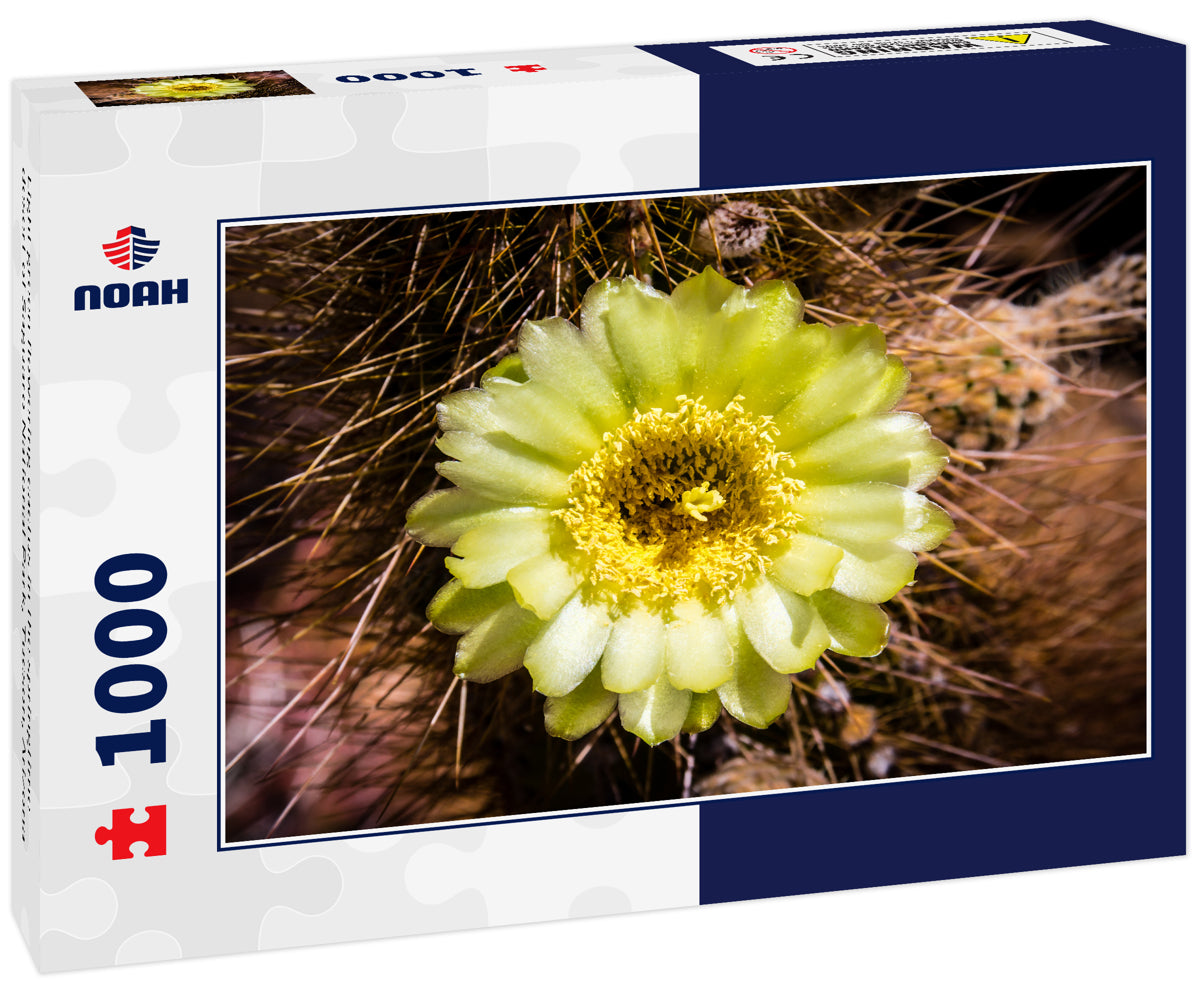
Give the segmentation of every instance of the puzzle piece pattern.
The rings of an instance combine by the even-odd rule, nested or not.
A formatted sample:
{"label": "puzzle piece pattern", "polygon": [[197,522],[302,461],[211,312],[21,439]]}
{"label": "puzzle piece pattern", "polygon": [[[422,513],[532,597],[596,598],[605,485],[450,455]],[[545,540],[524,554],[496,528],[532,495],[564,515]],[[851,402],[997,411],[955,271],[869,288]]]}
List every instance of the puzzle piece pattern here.
{"label": "puzzle piece pattern", "polygon": [[[531,197],[556,184],[565,195],[632,191],[659,186],[668,179],[671,187],[693,187],[699,184],[698,155],[698,78],[686,75],[655,80],[653,101],[646,101],[646,80],[636,76],[624,81],[545,83],[539,88],[518,87],[497,88],[489,92],[488,145],[494,149],[550,143],[567,145],[579,151],[579,163],[563,187],[557,177],[543,177],[536,159],[530,159],[529,175],[520,192],[511,190],[514,178],[493,178],[492,198]],[[692,151],[690,156],[649,164],[644,157],[622,157],[628,145],[644,141],[649,137],[676,137],[676,146]]]}
{"label": "puzzle piece pattern", "polygon": [[546,819],[525,824],[487,826],[482,847],[468,853],[442,840],[422,847],[412,858],[405,874],[405,885],[415,900],[437,904],[467,889],[481,893],[487,906],[489,924],[497,925],[571,916],[574,909],[648,910],[699,902],[698,806],[681,806],[663,810],[613,814],[614,822],[601,827],[572,818]]}
{"label": "puzzle piece pattern", "polygon": [[[40,169],[46,174],[96,173],[114,171],[126,163],[130,155],[129,147],[116,127],[115,119],[111,115],[71,115],[71,130],[52,128],[45,130],[38,152]],[[72,86],[73,95],[69,95],[72,101],[78,98],[79,91]]]}
{"label": "puzzle piece pattern", "polygon": [[111,844],[111,860],[134,859],[132,845],[141,842],[145,847],[142,855],[146,857],[166,855],[167,849],[166,820],[166,805],[152,805],[145,808],[146,821],[132,821],[135,810],[131,808],[113,810],[111,827],[102,826],[96,829],[95,840],[98,845]]}
{"label": "puzzle piece pattern", "polygon": [[87,877],[76,880],[56,893],[40,892],[42,935],[58,933],[79,940],[94,940],[102,936],[112,927],[118,912],[118,900],[116,892],[106,881],[93,877]]}
{"label": "puzzle piece pattern", "polygon": [[[355,94],[339,99],[321,99],[340,103],[342,116],[355,137],[354,145],[336,157],[295,159],[262,164],[262,208],[268,214],[291,212],[334,212],[350,208],[343,201],[352,190],[355,209],[380,210],[399,207],[480,201],[488,198],[488,152],[485,147],[486,91],[465,89],[451,91],[404,93],[398,101],[394,94]],[[410,139],[406,125],[411,117],[414,125]],[[268,117],[277,113],[267,108]]]}
{"label": "puzzle piece pattern", "polygon": [[629,896],[619,889],[610,887],[597,887],[582,892],[573,899],[568,907],[568,917],[575,918],[593,917],[632,912],[633,906]]}
{"label": "puzzle piece pattern", "polygon": [[263,863],[272,869],[297,866],[302,862],[323,859],[335,864],[342,879],[342,892],[334,905],[323,913],[307,915],[287,907],[275,906],[263,916],[257,945],[262,949],[477,927],[488,924],[488,911],[482,893],[468,886],[433,903],[415,898],[406,887],[405,876],[413,860],[425,847],[440,844],[454,847],[457,852],[470,853],[483,848],[482,829],[463,828],[453,830],[374,836],[347,841],[274,847],[263,851]]}
{"label": "puzzle piece pattern", "polygon": [[221,167],[245,163],[257,164],[262,159],[263,111],[266,101],[234,101],[230,102],[199,103],[189,110],[167,149],[167,157],[177,165],[192,167]]}
{"label": "puzzle piece pattern", "polygon": [[567,190],[583,159],[583,154],[578,148],[567,143],[547,142],[531,142],[521,145],[496,147],[492,150],[489,159],[491,189],[495,196],[515,199],[536,197],[536,193],[549,184],[556,190]]}
{"label": "puzzle piece pattern", "polygon": [[117,803],[103,813],[94,808],[42,811],[44,859],[49,861],[42,883],[48,894],[61,894],[80,880],[94,880],[112,890],[119,903],[113,920],[101,930],[99,920],[89,920],[86,939],[78,935],[79,925],[43,926],[40,938],[43,966],[49,969],[108,965],[173,955],[192,956],[257,949],[262,918],[273,908],[287,909],[298,915],[317,915],[334,906],[342,891],[342,879],[332,859],[304,858],[289,866],[266,867],[264,850],[255,848],[221,853],[215,851],[216,798],[172,795],[162,780],[163,772],[130,761],[136,789],[169,803],[167,851],[164,855],[113,862],[102,846],[88,845],[88,839],[98,820],[126,809]]}
{"label": "puzzle piece pattern", "polygon": [[[41,518],[42,538],[56,542],[44,548],[38,585],[42,597],[92,593],[92,576],[96,567],[126,542],[135,551],[171,554],[169,590],[204,581],[215,583],[216,568],[212,546],[199,544],[202,536],[214,541],[221,521],[214,505],[216,456],[215,425],[216,373],[193,373],[156,386],[133,387],[114,380],[87,380],[44,385],[40,394],[41,468],[47,487]],[[187,526],[196,537],[196,545],[182,546],[179,526]],[[157,452],[139,448],[155,435],[162,435]]]}
{"label": "puzzle piece pattern", "polygon": [[676,133],[652,135],[629,140],[620,147],[619,155],[636,188],[648,190],[668,190],[678,185],[678,164],[687,162],[694,153],[698,134],[681,132]]}
{"label": "puzzle piece pattern", "polygon": [[182,944],[173,936],[160,930],[148,930],[129,937],[118,948],[115,955],[115,964],[126,964],[152,962],[183,958]]}
{"label": "puzzle piece pattern", "polygon": [[309,161],[322,161],[345,156],[354,148],[357,136],[342,111],[342,100],[338,98],[313,98],[298,102],[285,101],[264,104],[263,116],[262,159],[265,163],[278,165]]}
{"label": "puzzle piece pattern", "polygon": [[525,821],[517,823],[367,837],[350,841],[282,846],[263,851],[270,866],[295,865],[301,860],[326,857],[338,867],[344,888],[334,907],[307,917],[285,908],[272,908],[262,920],[260,947],[305,944],[681,906],[698,903],[698,807],[682,806],[665,810]]}
{"label": "puzzle piece pattern", "polygon": [[91,518],[100,514],[110,506],[116,494],[116,479],[110,467],[96,459],[85,459],[57,473],[44,475],[42,482],[42,510],[57,508],[78,518]]}
{"label": "puzzle piece pattern", "polygon": [[[538,85],[548,78],[568,78],[575,83],[589,83],[617,76],[661,77],[687,75],[679,67],[633,47],[613,47],[609,46],[538,52],[519,50],[470,55],[450,54],[357,61],[352,64],[309,64],[289,67],[289,71],[307,85],[320,92],[347,91],[378,93],[410,92],[419,88],[412,82],[400,87],[394,82],[373,79],[347,86],[336,79],[346,73],[369,76],[379,73],[409,73],[454,67],[474,69],[479,75],[464,76],[448,72],[443,77],[421,79],[419,91],[430,91],[468,88],[482,90]],[[546,68],[545,74],[510,70],[509,66],[541,65]]]}
{"label": "puzzle piece pattern", "polygon": [[[37,583],[44,628],[38,652],[43,712],[35,727],[45,756],[37,780],[37,828],[43,849],[39,925],[29,930],[50,970],[693,903],[697,900],[695,807],[513,823],[218,852],[216,712],[218,642],[215,562],[220,338],[215,219],[355,210],[695,185],[698,156],[695,79],[638,51],[597,50],[542,58],[548,73],[511,73],[500,87],[458,85],[312,99],[128,108],[45,119],[39,150],[43,200],[63,210],[46,218],[37,258],[56,262],[37,306],[45,337],[38,364],[40,535],[46,542]],[[170,554],[170,578],[154,607],[168,621],[168,641],[154,656],[167,678],[167,763],[153,764],[145,754],[123,755],[112,768],[77,770],[71,764],[93,760],[95,735],[145,727],[99,711],[90,688],[101,671],[90,633],[102,614],[90,578],[101,561],[122,550]],[[162,246],[138,278],[190,280],[190,305],[89,312],[85,326],[73,310],[73,287],[128,279],[102,256],[102,244],[127,225],[141,226]],[[597,79],[614,72],[629,77],[624,100],[598,88]],[[46,96],[74,108],[80,99],[74,87],[54,85]],[[529,52],[494,56],[498,64],[532,62]],[[552,71],[578,74],[569,85],[548,81]],[[168,807],[165,835],[154,808]]]}

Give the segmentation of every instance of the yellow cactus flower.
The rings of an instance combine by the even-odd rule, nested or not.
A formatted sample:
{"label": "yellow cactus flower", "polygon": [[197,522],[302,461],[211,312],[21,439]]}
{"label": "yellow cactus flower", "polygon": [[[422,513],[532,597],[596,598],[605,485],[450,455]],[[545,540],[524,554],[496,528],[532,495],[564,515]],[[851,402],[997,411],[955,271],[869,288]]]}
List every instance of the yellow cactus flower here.
{"label": "yellow cactus flower", "polygon": [[140,84],[133,88],[133,92],[145,97],[168,98],[187,100],[230,96],[254,90],[254,84],[238,79],[224,79],[213,77],[187,77],[161,80]]}
{"label": "yellow cactus flower", "polygon": [[741,288],[709,269],[665,294],[635,279],[601,281],[589,290],[582,305],[582,330],[560,318],[524,324],[516,351],[484,376],[479,387],[450,394],[439,405],[441,473],[456,486],[423,497],[409,511],[407,531],[422,544],[452,549],[445,562],[452,577],[428,606],[429,620],[444,633],[460,634],[453,669],[462,679],[485,683],[524,667],[544,696],[547,731],[573,740],[602,724],[616,708],[623,727],[651,744],[710,727],[723,708],[743,723],[765,728],[788,706],[792,674],[810,670],[825,650],[870,657],[885,647],[890,622],[879,605],[913,580],[917,552],[936,547],[953,528],[948,515],[917,492],[942,472],[948,453],[919,415],[891,411],[907,388],[908,373],[875,326],[806,324],[796,286],[779,280]]}

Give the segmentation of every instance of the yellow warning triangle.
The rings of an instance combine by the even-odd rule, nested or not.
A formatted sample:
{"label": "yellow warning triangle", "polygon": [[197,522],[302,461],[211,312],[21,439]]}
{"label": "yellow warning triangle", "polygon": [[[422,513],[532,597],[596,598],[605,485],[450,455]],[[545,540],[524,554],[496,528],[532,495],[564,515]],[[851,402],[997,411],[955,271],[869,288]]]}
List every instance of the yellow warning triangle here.
{"label": "yellow warning triangle", "polygon": [[1017,44],[1023,44],[1027,43],[1030,37],[1030,33],[1022,33],[1020,34],[994,35],[978,36],[971,36],[977,40],[981,40],[999,42],[1005,42]]}

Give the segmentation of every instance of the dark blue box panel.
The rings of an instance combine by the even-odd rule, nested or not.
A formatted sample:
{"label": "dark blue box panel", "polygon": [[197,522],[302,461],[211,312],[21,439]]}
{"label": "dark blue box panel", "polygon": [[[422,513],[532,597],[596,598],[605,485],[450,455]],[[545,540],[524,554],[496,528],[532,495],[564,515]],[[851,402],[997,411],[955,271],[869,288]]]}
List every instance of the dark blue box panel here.
{"label": "dark blue box panel", "polygon": [[1182,854],[1186,851],[1182,758],[1173,755],[1174,764],[1144,759],[1028,769],[876,784],[853,785],[701,803],[700,898],[707,903],[972,876]]}
{"label": "dark blue box panel", "polygon": [[[648,51],[701,73],[701,187],[724,189],[979,172],[1149,159],[1154,148],[1183,137],[1184,46],[1082,20],[1046,25],[1111,44],[1094,47],[907,57],[805,65],[753,67],[711,47],[752,40],[643,47]],[[965,29],[974,32],[1004,32],[1003,26]]]}
{"label": "dark blue box panel", "polygon": [[[1056,765],[701,802],[701,899],[712,902],[1181,854],[1185,852],[1184,567],[1179,555],[1186,512],[1180,457],[1184,455],[1184,119],[1185,47],[1091,21],[1046,25],[1103,42],[1104,46],[755,67],[711,48],[749,40],[644,47],[701,75],[701,187],[722,190],[1136,162],[1150,164],[1150,403],[1152,418],[1152,528],[1150,758]],[[967,31],[1003,33],[995,26]]]}

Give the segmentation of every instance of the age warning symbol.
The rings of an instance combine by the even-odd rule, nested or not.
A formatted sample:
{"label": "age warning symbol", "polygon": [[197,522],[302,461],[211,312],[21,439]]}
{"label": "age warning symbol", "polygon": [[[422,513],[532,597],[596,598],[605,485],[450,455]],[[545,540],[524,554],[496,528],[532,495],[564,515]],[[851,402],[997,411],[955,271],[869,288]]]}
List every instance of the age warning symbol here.
{"label": "age warning symbol", "polygon": [[105,256],[113,265],[124,270],[136,270],[149,263],[157,253],[160,241],[147,238],[145,229],[131,225],[119,230],[114,241],[102,245]]}
{"label": "age warning symbol", "polygon": [[1030,33],[1014,33],[1010,34],[975,36],[970,36],[976,40],[1017,44],[1023,45],[1029,42],[1030,37]]}

